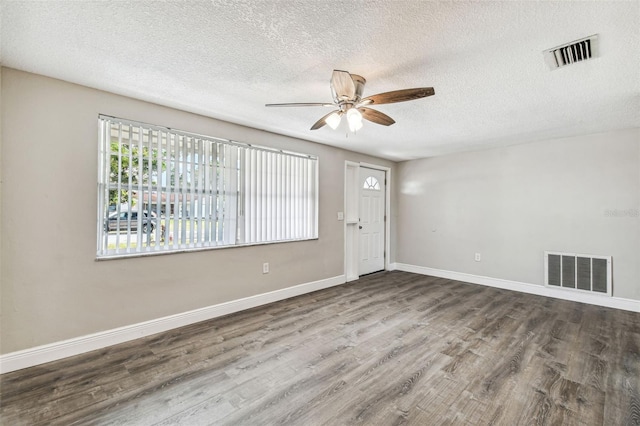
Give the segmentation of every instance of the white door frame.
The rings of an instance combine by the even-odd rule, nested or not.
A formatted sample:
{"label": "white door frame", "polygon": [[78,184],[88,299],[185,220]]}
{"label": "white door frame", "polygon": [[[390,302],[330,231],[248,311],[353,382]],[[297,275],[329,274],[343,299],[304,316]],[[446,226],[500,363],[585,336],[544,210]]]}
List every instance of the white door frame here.
{"label": "white door frame", "polygon": [[347,282],[354,280],[359,278],[358,270],[359,252],[359,238],[358,228],[360,192],[359,175],[360,168],[363,167],[384,171],[386,181],[384,198],[385,202],[384,259],[384,266],[385,270],[389,270],[390,260],[390,220],[391,168],[370,163],[360,162],[345,161],[344,216],[344,272]]}

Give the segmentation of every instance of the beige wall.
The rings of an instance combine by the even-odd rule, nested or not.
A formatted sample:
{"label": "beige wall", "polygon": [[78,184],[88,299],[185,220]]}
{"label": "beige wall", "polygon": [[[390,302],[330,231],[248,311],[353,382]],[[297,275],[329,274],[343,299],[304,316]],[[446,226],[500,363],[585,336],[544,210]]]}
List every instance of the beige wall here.
{"label": "beige wall", "polygon": [[[1,354],[119,327],[343,274],[343,222],[336,220],[336,212],[343,211],[344,160],[361,161],[392,167],[391,261],[543,285],[543,250],[552,250],[612,255],[614,260],[614,296],[640,300],[640,219],[636,216],[606,216],[606,210],[640,209],[640,128],[404,162],[399,164],[236,125],[6,68],[1,73],[0,210]],[[95,262],[96,235],[97,117],[99,113],[163,125],[188,131],[318,155],[320,159],[320,183],[319,240]],[[271,274],[261,274],[261,263],[270,262]],[[474,263],[473,253],[481,252],[483,261]]]}
{"label": "beige wall", "polygon": [[[397,262],[438,269],[542,285],[544,281],[543,251],[547,250],[613,256],[613,296],[640,300],[640,187],[640,129],[630,129],[586,136],[544,141],[508,147],[405,162],[398,164],[397,193]],[[475,252],[481,253],[482,262],[474,262]]]}
{"label": "beige wall", "polygon": [[[2,308],[2,299],[3,301],[1,286],[2,282],[3,260],[3,248],[4,244],[3,233],[2,219],[3,205],[3,195],[2,197],[3,189],[3,164],[2,155],[3,151],[2,144],[3,137],[2,132],[2,89],[2,72],[0,72],[0,341],[1,339],[1,333],[3,321]],[[0,354],[2,353],[0,350]]]}
{"label": "beige wall", "polygon": [[[2,72],[2,179],[2,303],[1,354],[154,319],[232,300],[343,274],[343,222],[337,220],[336,213],[343,210],[344,160],[369,162],[395,168],[392,162],[244,127],[44,77],[4,68]],[[99,113],[152,123],[198,133],[318,155],[320,164],[319,240],[96,262],[97,117]],[[262,262],[270,262],[271,273],[263,276],[261,269]]]}

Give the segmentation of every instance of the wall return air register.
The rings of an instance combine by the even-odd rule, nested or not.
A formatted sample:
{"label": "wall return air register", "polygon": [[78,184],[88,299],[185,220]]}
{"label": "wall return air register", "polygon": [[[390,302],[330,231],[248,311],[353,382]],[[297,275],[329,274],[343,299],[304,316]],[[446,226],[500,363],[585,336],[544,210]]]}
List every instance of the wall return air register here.
{"label": "wall return air register", "polygon": [[602,256],[555,252],[545,251],[545,285],[551,287],[558,287],[608,296],[612,296],[612,261],[611,256]]}

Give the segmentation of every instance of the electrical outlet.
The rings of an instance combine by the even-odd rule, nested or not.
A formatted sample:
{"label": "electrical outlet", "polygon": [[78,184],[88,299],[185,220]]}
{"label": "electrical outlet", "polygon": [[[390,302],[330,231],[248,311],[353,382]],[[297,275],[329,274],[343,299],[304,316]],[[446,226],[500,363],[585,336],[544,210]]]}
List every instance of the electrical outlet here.
{"label": "electrical outlet", "polygon": [[344,220],[344,212],[337,212],[337,219],[340,221]]}
{"label": "electrical outlet", "polygon": [[269,264],[270,263],[267,262],[263,263],[263,269],[262,267],[263,273],[264,274],[270,273],[269,272]]}
{"label": "electrical outlet", "polygon": [[480,262],[481,260],[481,254],[479,253],[475,253],[475,260],[476,262]]}

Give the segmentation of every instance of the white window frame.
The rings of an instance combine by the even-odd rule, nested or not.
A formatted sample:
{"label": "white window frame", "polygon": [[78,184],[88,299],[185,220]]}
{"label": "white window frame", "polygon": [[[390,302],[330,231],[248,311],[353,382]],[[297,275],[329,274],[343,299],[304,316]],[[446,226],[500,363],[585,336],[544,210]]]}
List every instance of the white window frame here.
{"label": "white window frame", "polygon": [[[316,156],[258,146],[100,114],[98,118],[99,130],[97,241],[97,259],[108,259],[251,245],[318,239],[318,184],[319,162]],[[127,223],[115,222],[115,235],[112,230],[114,223],[109,222],[110,191],[118,191],[114,196],[120,201],[127,199],[127,204],[115,202],[116,217],[123,211],[143,211],[132,224],[129,214]],[[112,156],[118,168],[113,174],[111,163]]]}

